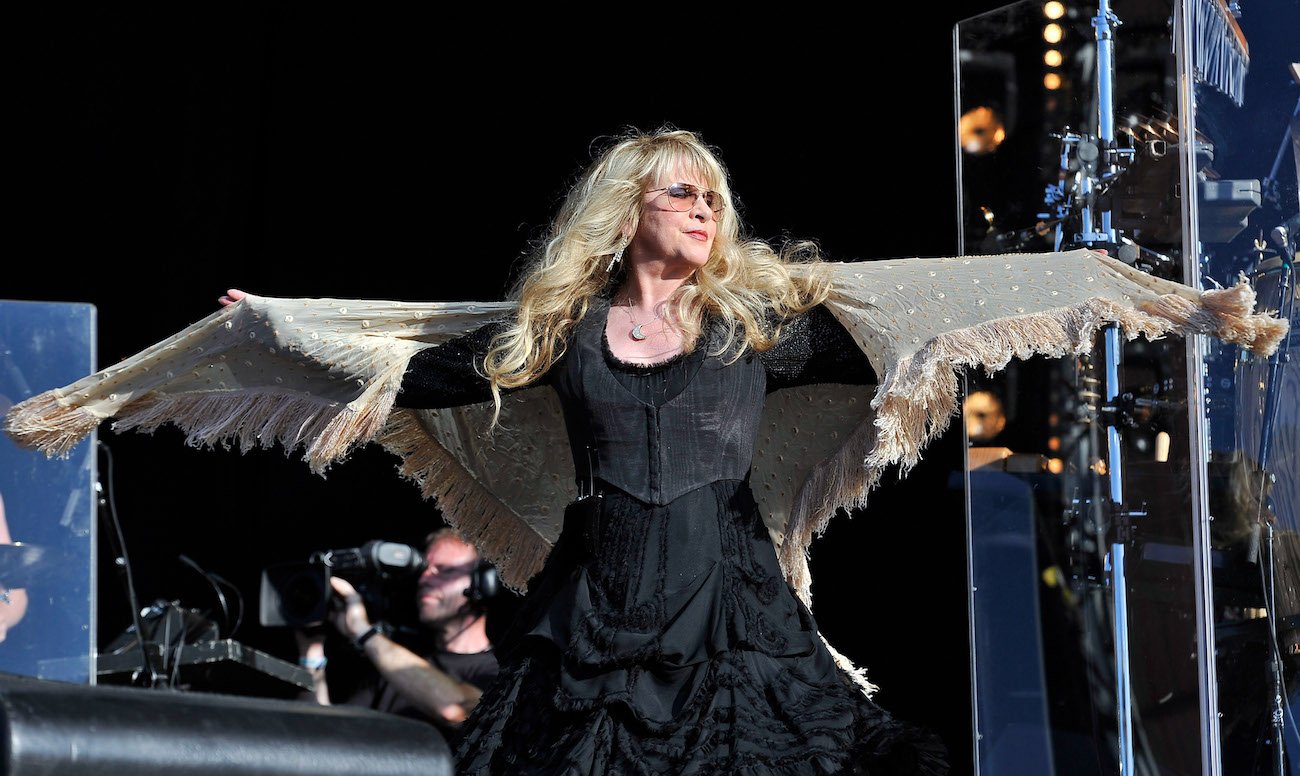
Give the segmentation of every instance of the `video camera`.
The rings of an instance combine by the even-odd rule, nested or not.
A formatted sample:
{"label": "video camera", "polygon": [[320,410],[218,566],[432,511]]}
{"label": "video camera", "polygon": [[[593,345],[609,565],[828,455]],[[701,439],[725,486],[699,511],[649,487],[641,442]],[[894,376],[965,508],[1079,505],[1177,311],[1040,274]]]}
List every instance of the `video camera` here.
{"label": "video camera", "polygon": [[276,564],[264,568],[261,579],[259,621],[263,627],[307,627],[322,623],[328,618],[333,591],[328,579],[333,575],[341,576],[353,584],[361,595],[372,621],[391,618],[390,607],[395,597],[393,589],[398,582],[418,576],[427,565],[423,554],[416,548],[403,543],[375,540],[358,547],[316,552],[307,561]]}

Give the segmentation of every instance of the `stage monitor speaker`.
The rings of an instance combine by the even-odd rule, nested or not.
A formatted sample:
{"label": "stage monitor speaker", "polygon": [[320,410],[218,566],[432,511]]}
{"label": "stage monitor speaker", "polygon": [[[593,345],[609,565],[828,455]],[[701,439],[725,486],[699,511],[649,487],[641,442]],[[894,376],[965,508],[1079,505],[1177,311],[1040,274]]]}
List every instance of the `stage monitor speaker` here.
{"label": "stage monitor speaker", "polygon": [[320,706],[308,701],[258,698],[140,688],[73,685],[0,672],[0,772],[13,776],[140,776],[145,773],[172,776],[308,776],[451,776],[451,749],[437,729],[427,723],[365,709],[342,706]]}

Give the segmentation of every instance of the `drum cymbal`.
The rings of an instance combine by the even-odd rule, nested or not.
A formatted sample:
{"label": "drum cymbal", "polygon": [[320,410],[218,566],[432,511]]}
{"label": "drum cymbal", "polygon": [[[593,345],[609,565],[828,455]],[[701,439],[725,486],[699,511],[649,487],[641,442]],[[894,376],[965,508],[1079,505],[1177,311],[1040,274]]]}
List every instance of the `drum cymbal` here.
{"label": "drum cymbal", "polygon": [[7,588],[18,588],[29,584],[45,574],[58,568],[61,555],[42,546],[17,542],[9,544],[0,544],[0,584]]}

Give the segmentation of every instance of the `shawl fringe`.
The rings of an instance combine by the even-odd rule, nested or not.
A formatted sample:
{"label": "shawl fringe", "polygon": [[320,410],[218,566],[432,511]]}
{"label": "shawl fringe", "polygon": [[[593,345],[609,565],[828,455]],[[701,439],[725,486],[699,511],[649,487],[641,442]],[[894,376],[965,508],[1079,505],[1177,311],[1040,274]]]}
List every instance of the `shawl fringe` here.
{"label": "shawl fringe", "polygon": [[65,458],[82,439],[94,431],[105,419],[83,407],[62,405],[50,391],[32,397],[12,407],[6,418],[5,431],[18,443],[34,447],[44,452],[47,456]]}
{"label": "shawl fringe", "polygon": [[434,500],[448,523],[479,549],[485,559],[493,563],[507,586],[519,594],[526,591],[528,580],[541,569],[551,545],[519,515],[494,496],[439,444],[433,444],[414,410],[399,408],[390,417],[386,427],[377,441],[386,449],[401,459],[400,474],[417,485],[423,497]]}
{"label": "shawl fringe", "polygon": [[1054,357],[1090,352],[1096,332],[1105,325],[1118,324],[1130,341],[1142,335],[1155,340],[1171,332],[1210,334],[1263,356],[1271,355],[1288,332],[1289,321],[1254,311],[1255,291],[1243,275],[1234,287],[1202,292],[1198,301],[1169,293],[1131,308],[1099,296],[1079,305],[984,323],[938,335],[885,376],[871,404],[876,411],[874,422],[865,419],[836,454],[813,470],[797,495],[778,554],[788,579],[804,603],[811,607],[811,582],[808,564],[812,539],[822,536],[838,510],[863,508],[886,468],[899,463],[901,477],[917,464],[926,445],[943,433],[958,410],[960,375],[964,368],[979,366],[991,374],[1005,367],[1012,358],[1026,359],[1038,355]]}
{"label": "shawl fringe", "polygon": [[[377,406],[359,412],[338,403],[325,404],[301,395],[273,395],[235,396],[216,394],[196,397],[166,397],[140,400],[125,407],[112,426],[114,430],[134,430],[151,433],[169,422],[184,431],[186,444],[196,447],[236,448],[243,454],[257,447],[270,449],[281,443],[287,455],[299,448],[313,473],[324,477],[331,463],[344,459],[354,448],[371,440],[379,430],[375,423],[384,410]],[[377,402],[391,408],[396,391],[386,391]]]}
{"label": "shawl fringe", "polygon": [[[324,477],[330,464],[343,459],[354,449],[373,440],[382,429],[396,397],[397,389],[391,377],[377,381],[350,405],[326,401],[303,394],[229,391],[203,394],[197,396],[152,394],[123,404],[116,413],[112,428],[116,431],[133,430],[149,434],[166,424],[176,425],[185,435],[185,444],[196,447],[236,448],[241,452],[283,445],[286,456],[300,448],[312,472]],[[35,447],[49,456],[64,456],[104,420],[83,408],[68,405],[48,391],[15,405],[6,419],[6,432],[22,444]]]}
{"label": "shawl fringe", "polygon": [[855,665],[852,661],[834,648],[825,637],[819,633],[823,644],[830,654],[841,672],[870,699],[880,687],[869,681],[866,675],[866,669]]}

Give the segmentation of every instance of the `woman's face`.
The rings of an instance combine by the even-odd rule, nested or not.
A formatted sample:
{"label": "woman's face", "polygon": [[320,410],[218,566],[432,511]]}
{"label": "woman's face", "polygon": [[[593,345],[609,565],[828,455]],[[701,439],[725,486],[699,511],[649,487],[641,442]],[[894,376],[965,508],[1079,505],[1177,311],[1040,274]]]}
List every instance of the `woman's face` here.
{"label": "woman's face", "polygon": [[[643,195],[643,210],[638,229],[628,245],[627,259],[634,264],[661,262],[670,276],[679,271],[684,278],[708,261],[717,230],[717,223],[705,193],[709,188],[701,176],[678,167],[667,178],[653,183]],[[675,184],[687,184],[684,188]]]}

